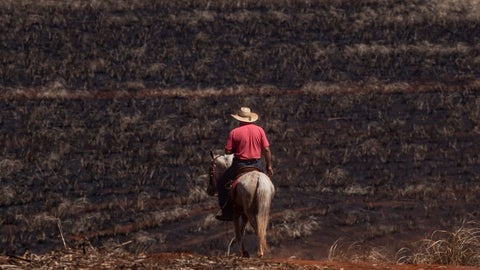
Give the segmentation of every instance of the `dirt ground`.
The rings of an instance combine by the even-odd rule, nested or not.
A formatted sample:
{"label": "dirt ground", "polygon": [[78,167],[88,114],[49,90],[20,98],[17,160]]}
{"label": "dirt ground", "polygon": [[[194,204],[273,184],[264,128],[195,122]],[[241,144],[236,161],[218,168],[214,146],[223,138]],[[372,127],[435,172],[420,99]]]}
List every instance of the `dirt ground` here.
{"label": "dirt ground", "polygon": [[[478,1],[279,1],[275,0],[217,1],[75,1],[1,1],[2,37],[0,83],[0,269],[390,269],[470,269],[463,267],[385,264],[412,261],[417,244],[437,231],[450,232],[467,221],[479,222],[480,188],[480,81]],[[226,255],[226,247],[233,235],[233,225],[221,224],[214,217],[218,209],[216,199],[205,194],[210,150],[222,148],[227,133],[235,124],[228,115],[239,106],[249,106],[261,116],[259,123],[269,136],[274,160],[276,194],[273,202],[268,237],[270,251],[264,259],[244,259]],[[250,229],[246,238],[248,251],[254,255],[255,239]],[[345,262],[375,262],[370,264]]]}
{"label": "dirt ground", "polygon": [[[10,189],[4,188],[6,194],[25,194],[24,201],[15,203],[14,196],[5,196],[1,210],[5,220],[1,226],[3,251],[0,266],[5,269],[42,268],[46,269],[85,268],[168,268],[198,269],[251,268],[262,269],[400,269],[450,269],[445,266],[334,263],[328,260],[331,247],[338,243],[336,261],[364,261],[348,255],[369,257],[369,252],[384,253],[388,260],[367,260],[378,262],[396,262],[396,252],[429,236],[435,230],[452,230],[465,218],[478,220],[478,157],[475,109],[479,99],[477,92],[421,92],[413,93],[315,96],[299,93],[275,97],[269,95],[250,98],[239,96],[162,98],[163,92],[146,99],[132,96],[115,99],[103,97],[45,100],[38,95],[24,93],[12,100],[5,98],[4,107],[4,136],[12,166],[5,172]],[[231,122],[212,122],[209,127],[192,120],[191,113],[206,108],[212,108],[206,115],[217,115],[228,110],[231,100],[241,103],[246,100],[273,118],[264,122],[271,135],[276,155],[276,194],[273,201],[268,239],[270,250],[265,259],[243,259],[226,255],[226,245],[233,236],[233,225],[219,223],[214,217],[217,210],[216,198],[205,195],[207,164],[198,153],[219,143],[210,136]],[[40,182],[30,170],[29,160],[38,160],[36,171],[60,171],[61,175],[45,175]],[[251,231],[246,236],[248,250],[253,255],[256,243]],[[134,171],[153,171],[155,175],[145,174],[145,178],[128,177]],[[187,136],[186,130],[198,130],[198,136]],[[159,115],[167,115],[165,122],[155,122]],[[173,125],[173,136],[163,134]],[[67,243],[59,235],[60,224]],[[345,120],[348,115],[356,116],[355,121]],[[179,168],[178,161],[185,161],[187,165]],[[107,174],[98,163],[110,168]],[[144,161],[124,163],[117,160]],[[105,106],[112,114],[103,114]],[[167,136],[164,142],[157,142],[163,136]],[[52,143],[60,148],[51,150]],[[67,153],[69,158],[58,159]],[[310,156],[313,148],[317,156]],[[36,142],[29,143],[32,135]]]}
{"label": "dirt ground", "polygon": [[415,270],[419,269],[428,270],[462,270],[479,269],[474,267],[434,265],[408,265],[404,264],[398,265],[379,263],[363,263],[326,261],[304,260],[292,258],[287,259],[283,258],[269,259],[240,258],[235,256],[202,256],[197,254],[185,253],[162,253],[147,255],[139,255],[135,256],[119,253],[83,252],[86,250],[65,250],[53,252],[47,255],[40,256],[28,255],[20,257],[14,256],[0,256],[0,269],[25,269],[29,268],[42,269],[313,269],[336,270],[348,269],[367,270]]}

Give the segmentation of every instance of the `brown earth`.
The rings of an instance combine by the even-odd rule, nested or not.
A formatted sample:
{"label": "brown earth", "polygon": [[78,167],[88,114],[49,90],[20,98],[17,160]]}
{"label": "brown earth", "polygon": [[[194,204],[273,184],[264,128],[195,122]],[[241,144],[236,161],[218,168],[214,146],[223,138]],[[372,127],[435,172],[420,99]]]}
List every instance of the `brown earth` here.
{"label": "brown earth", "polygon": [[126,254],[114,253],[90,252],[84,253],[80,250],[66,250],[54,252],[43,256],[37,256],[29,255],[21,257],[12,256],[8,257],[4,256],[0,256],[0,269],[23,269],[27,268],[44,269],[312,269],[335,270],[349,269],[362,270],[467,270],[479,269],[477,267],[432,265],[420,265],[373,263],[303,260],[294,258],[284,259],[280,258],[272,259],[255,259],[241,258],[233,256],[225,257],[220,257],[204,256],[188,253],[160,253],[156,254],[132,256]]}
{"label": "brown earth", "polygon": [[[438,266],[383,265],[387,262],[409,262],[423,239],[439,236],[433,232],[450,231],[479,219],[480,153],[479,19],[476,1],[281,1],[273,0],[221,1],[197,0],[175,1],[49,1],[1,1],[2,65],[0,72],[0,237],[1,268],[62,268],[66,264],[94,268],[139,268],[151,266],[196,268],[255,267],[273,268],[330,267],[329,257],[341,261],[370,261],[366,268],[410,267],[427,269]],[[268,240],[271,250],[264,260],[225,257],[233,228],[215,220],[216,199],[205,194],[209,150],[222,148],[227,131],[235,125],[228,116],[239,104],[250,106],[262,116],[258,123],[264,127],[273,146],[276,194],[274,198]],[[254,250],[255,240],[250,230],[246,238],[249,250]],[[349,268],[348,263],[331,267]]]}
{"label": "brown earth", "polygon": [[[479,165],[471,163],[478,159],[476,128],[478,96],[477,91],[456,89],[449,91],[426,87],[424,91],[400,92],[396,91],[313,95],[299,90],[272,97],[268,92],[253,98],[246,94],[196,96],[184,93],[185,100],[174,95],[161,99],[162,94],[138,97],[125,95],[121,98],[99,97],[50,99],[35,93],[26,100],[22,93],[4,99],[4,116],[12,115],[25,121],[24,126],[17,125],[15,130],[4,129],[3,137],[8,147],[3,150],[7,157],[28,163],[33,157],[37,158],[36,171],[53,170],[58,173],[29,183],[31,176],[27,165],[9,168],[4,161],[4,183],[10,188],[14,178],[25,196],[21,201],[13,201],[5,187],[1,210],[5,219],[2,225],[3,266],[25,268],[29,265],[61,268],[63,263],[75,264],[79,267],[106,268],[114,264],[132,268],[142,266],[200,268],[238,267],[310,269],[469,269],[459,267],[387,264],[398,258],[396,253],[403,248],[414,248],[415,244],[437,230],[452,230],[466,218],[474,221],[478,218],[477,181],[473,172]],[[247,100],[267,118],[263,123],[275,144],[272,148],[276,156],[276,174],[274,180],[277,190],[273,203],[269,236],[270,251],[264,260],[242,259],[226,255],[227,245],[233,235],[233,225],[217,222],[213,217],[217,209],[215,198],[204,196],[208,163],[192,152],[217,146],[218,142],[209,137],[212,133],[209,125],[204,125],[198,140],[177,132],[185,129],[196,130],[197,126],[188,116],[198,108],[208,108],[207,116],[227,112],[230,102],[240,103]],[[185,155],[167,152],[164,158],[148,159],[148,148],[156,148],[147,141],[136,143],[133,138],[152,136],[152,141],[160,140],[170,125],[165,125],[159,130],[148,128],[149,122],[164,117],[149,116],[154,112],[167,117],[174,110],[175,137],[183,137],[183,141],[166,140],[172,147],[169,151],[184,149]],[[94,126],[81,127],[91,123],[107,131],[106,137],[121,134],[117,143],[131,144],[121,153],[114,151],[119,146],[108,141],[94,145],[90,136],[99,132]],[[160,175],[143,179],[129,178],[136,166],[161,167],[167,177]],[[87,163],[68,163],[73,160],[88,159],[103,152],[108,159],[96,156],[97,162],[111,168],[111,179],[99,180],[105,172]],[[134,102],[139,120],[122,131],[116,131],[117,119],[127,118]],[[69,145],[70,157],[60,162],[51,156],[65,152],[64,145]],[[246,238],[247,246],[253,255],[255,239],[250,230]],[[304,119],[299,109],[318,113],[317,118]],[[120,160],[142,159],[143,163],[123,165],[116,162]],[[178,169],[178,159],[187,162],[179,169],[192,175],[189,181]],[[338,261],[367,261],[376,263],[339,263],[328,260],[329,255]],[[29,134],[33,134],[34,144],[21,144]],[[363,138],[361,142],[353,140],[344,133],[351,133]],[[82,175],[74,185],[63,179],[74,178],[76,174]],[[301,136],[296,139],[287,133],[290,128]],[[47,127],[56,127],[49,137],[37,137],[53,129]],[[345,116],[356,116],[357,122],[345,121]],[[322,149],[322,155],[301,158]],[[112,111],[111,116],[100,113],[105,107]],[[277,119],[287,119],[289,125],[284,127]],[[372,142],[371,149],[364,149],[363,142]],[[8,117],[3,117],[4,127],[9,127]],[[309,141],[314,136],[321,136],[319,142]],[[30,111],[46,111],[38,117]],[[16,146],[23,150],[14,153],[10,148]],[[264,102],[280,106],[261,107]],[[418,148],[411,152],[412,142],[416,142]],[[213,130],[220,128],[218,124],[210,124]],[[447,126],[453,130],[439,134]],[[377,142],[387,143],[381,149]],[[407,165],[413,157],[416,164]],[[428,100],[428,106],[418,100]],[[213,108],[211,103],[223,104]],[[196,144],[195,149],[184,148]],[[380,108],[393,107],[393,111]],[[84,111],[77,111],[80,104]],[[95,120],[100,114],[102,121]],[[452,167],[452,160],[458,164]]]}

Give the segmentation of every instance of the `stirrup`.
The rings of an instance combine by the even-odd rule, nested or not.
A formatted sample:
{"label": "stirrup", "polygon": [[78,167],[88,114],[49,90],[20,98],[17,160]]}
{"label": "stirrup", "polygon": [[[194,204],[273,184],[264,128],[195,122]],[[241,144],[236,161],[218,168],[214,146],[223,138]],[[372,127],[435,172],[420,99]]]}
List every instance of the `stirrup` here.
{"label": "stirrup", "polygon": [[233,215],[227,215],[222,213],[221,215],[217,215],[214,217],[218,220],[223,221],[233,221]]}
{"label": "stirrup", "polygon": [[227,199],[227,200],[221,209],[221,215],[216,214],[215,218],[222,221],[233,221],[233,205],[230,199]]}
{"label": "stirrup", "polygon": [[231,181],[226,182],[225,185],[225,189],[228,191],[230,191],[232,187],[233,181],[229,180]]}

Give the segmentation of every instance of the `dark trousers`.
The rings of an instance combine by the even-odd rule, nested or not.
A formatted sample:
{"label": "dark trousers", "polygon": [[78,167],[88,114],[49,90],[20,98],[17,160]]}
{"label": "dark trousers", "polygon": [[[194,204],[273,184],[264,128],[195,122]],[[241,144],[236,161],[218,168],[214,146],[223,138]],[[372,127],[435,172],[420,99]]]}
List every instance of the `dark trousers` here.
{"label": "dark trousers", "polygon": [[222,209],[226,204],[228,200],[228,192],[226,188],[226,184],[230,181],[234,179],[236,175],[238,170],[243,167],[257,167],[260,171],[264,172],[262,160],[261,159],[255,160],[249,160],[245,161],[245,160],[234,159],[232,164],[223,174],[217,183],[218,197],[219,205]]}

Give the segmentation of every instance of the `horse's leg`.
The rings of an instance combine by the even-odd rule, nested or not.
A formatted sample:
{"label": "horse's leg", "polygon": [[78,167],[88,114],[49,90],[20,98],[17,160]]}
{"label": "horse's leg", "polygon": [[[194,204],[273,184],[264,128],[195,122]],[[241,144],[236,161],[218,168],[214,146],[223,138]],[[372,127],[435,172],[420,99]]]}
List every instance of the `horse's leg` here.
{"label": "horse's leg", "polygon": [[248,252],[245,248],[243,238],[244,238],[247,221],[245,216],[243,215],[239,215],[235,217],[234,216],[235,226],[236,240],[239,246],[240,254],[241,257],[249,257],[249,253]]}
{"label": "horse's leg", "polygon": [[250,256],[248,252],[245,247],[243,239],[244,239],[245,234],[246,226],[248,222],[248,220],[246,216],[244,215],[242,215],[241,221],[242,219],[241,225],[241,229],[240,227],[242,238],[242,242],[241,246],[242,250],[242,257],[246,257],[246,258],[250,257]]}
{"label": "horse's leg", "polygon": [[256,233],[258,238],[258,242],[257,257],[262,258],[264,254],[264,252],[267,246],[266,241],[266,229],[267,225],[263,223],[269,223],[265,219],[260,216],[257,216],[257,220],[256,218],[257,224]]}
{"label": "horse's leg", "polygon": [[[266,240],[267,228],[269,220],[269,216],[271,203],[272,195],[274,191],[273,187],[269,188],[267,187],[265,187],[257,190],[256,210],[254,215],[255,219],[254,220],[255,226],[254,226],[256,234],[258,238],[258,243],[257,256],[261,258],[267,250],[268,248]],[[263,181],[262,183],[267,183],[267,181]]]}
{"label": "horse's leg", "polygon": [[263,257],[266,246],[266,225],[264,225],[265,219],[260,214],[254,215],[256,214],[252,214],[249,218],[250,219],[250,223],[252,226],[258,239],[257,254],[258,257],[261,258]]}
{"label": "horse's leg", "polygon": [[242,244],[243,238],[241,232],[240,218],[242,218],[236,213],[234,213],[233,216],[234,225],[235,233],[235,241],[238,245],[240,254],[241,257],[242,255]]}

